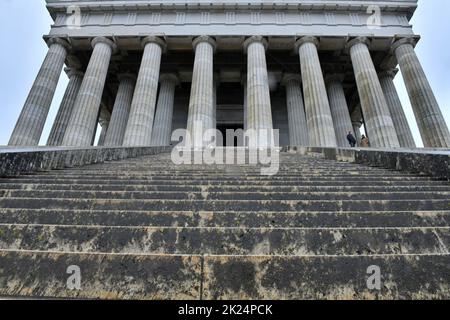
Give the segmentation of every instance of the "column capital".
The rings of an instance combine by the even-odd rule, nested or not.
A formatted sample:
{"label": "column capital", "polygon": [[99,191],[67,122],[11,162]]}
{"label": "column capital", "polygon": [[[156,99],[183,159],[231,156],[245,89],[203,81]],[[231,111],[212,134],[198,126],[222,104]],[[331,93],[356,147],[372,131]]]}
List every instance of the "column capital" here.
{"label": "column capital", "polygon": [[345,78],[345,74],[341,73],[330,73],[332,74],[327,74],[324,78],[326,86],[327,85],[332,82],[337,82],[341,83],[343,82]]}
{"label": "column capital", "polygon": [[243,46],[245,54],[246,52],[247,54],[248,47],[253,43],[261,43],[264,47],[266,51],[268,47],[268,41],[262,36],[254,36],[247,38],[244,42]]}
{"label": "column capital", "polygon": [[99,43],[104,43],[110,46],[113,52],[113,53],[117,51],[117,45],[111,40],[105,37],[95,37],[91,42],[91,44],[92,48],[96,48],[94,47]]}
{"label": "column capital", "polygon": [[198,45],[199,44],[203,42],[209,43],[213,48],[214,52],[216,51],[217,47],[217,43],[215,39],[211,37],[206,35],[201,35],[203,36],[196,37],[193,41],[192,43],[194,50],[195,51]]}
{"label": "column capital", "polygon": [[348,41],[345,48],[345,51],[350,51],[350,50],[354,45],[359,44],[364,44],[368,47],[370,47],[371,43],[371,41],[369,38],[365,37],[358,37]]}
{"label": "column capital", "polygon": [[399,70],[397,68],[394,68],[390,69],[382,70],[378,72],[378,76],[381,78],[384,77],[388,77],[394,79]]}
{"label": "column capital", "polygon": [[315,45],[317,49],[319,46],[320,42],[318,38],[313,36],[305,36],[300,38],[295,42],[295,50],[298,51],[301,46],[306,43],[311,43]]}
{"label": "column capital", "polygon": [[68,67],[64,69],[64,70],[69,78],[72,78],[74,76],[78,76],[83,77],[84,75],[84,73],[77,68],[72,67]]}
{"label": "column capital", "polygon": [[160,75],[160,80],[159,78],[160,83],[164,82],[175,83],[173,84],[178,85],[180,84],[180,80],[177,74],[173,73],[164,73]]}
{"label": "column capital", "polygon": [[414,47],[415,47],[417,43],[417,39],[416,39],[412,37],[405,37],[394,42],[391,46],[391,53],[395,54],[396,49],[403,45],[411,45]]}
{"label": "column capital", "polygon": [[72,48],[71,44],[67,41],[64,39],[57,37],[52,37],[46,41],[48,46],[49,47],[54,44],[58,44],[62,46],[68,51],[70,51]]}
{"label": "column capital", "polygon": [[301,74],[291,73],[284,73],[281,81],[281,85],[285,86],[289,83],[287,82],[295,81],[299,83],[300,84],[302,83],[302,79],[300,75]]}
{"label": "column capital", "polygon": [[130,80],[136,83],[137,77],[135,74],[131,73],[121,73],[117,75],[118,80],[121,82],[124,80]]}
{"label": "column capital", "polygon": [[141,44],[142,48],[145,48],[147,44],[152,43],[154,43],[160,46],[163,52],[166,52],[167,50],[167,44],[165,40],[159,37],[155,36],[148,36],[143,39],[142,38]]}

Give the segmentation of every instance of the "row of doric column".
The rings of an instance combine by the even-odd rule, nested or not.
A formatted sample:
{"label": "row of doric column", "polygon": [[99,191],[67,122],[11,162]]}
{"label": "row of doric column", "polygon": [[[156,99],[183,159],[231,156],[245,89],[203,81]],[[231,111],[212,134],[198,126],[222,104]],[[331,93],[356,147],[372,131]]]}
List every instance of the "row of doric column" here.
{"label": "row of doric column", "polygon": [[[150,36],[142,40],[143,54],[138,76],[123,74],[119,76],[119,87],[110,121],[102,124],[101,145],[110,146],[135,146],[166,145],[170,142],[175,90],[179,78],[173,74],[160,74],[162,55],[166,49],[166,43],[162,38]],[[347,146],[346,134],[354,130],[358,138],[360,121],[350,116],[343,86],[343,76],[338,74],[323,75],[318,52],[319,42],[317,38],[308,36],[299,39],[296,44],[300,62],[301,74],[285,74],[283,83],[286,87],[286,95],[290,141],[292,145],[307,145],[327,147]],[[370,55],[370,41],[364,37],[351,40],[346,46],[352,62],[365,125],[373,147],[416,147],[404,112],[393,82],[395,72],[388,70],[378,73]],[[102,96],[111,58],[117,48],[114,42],[104,37],[97,37],[92,42],[93,52],[84,75],[74,67],[68,69],[69,83],[48,140],[48,146],[90,146],[95,135]],[[437,102],[414,50],[414,43],[409,39],[403,39],[394,43],[392,50],[400,65],[425,147],[450,147],[450,134]],[[59,78],[70,47],[65,40],[53,38],[48,41],[49,50],[23,108],[9,144],[13,146],[33,146],[38,144]],[[214,74],[214,55],[217,44],[211,36],[200,36],[193,41],[195,56],[187,128],[191,135],[194,146],[204,146],[203,132],[216,127],[217,80]],[[260,36],[252,36],[245,41],[244,50],[247,55],[247,79],[243,82],[245,94],[244,105],[244,128],[248,130],[273,129],[272,113],[266,57],[267,40]]]}

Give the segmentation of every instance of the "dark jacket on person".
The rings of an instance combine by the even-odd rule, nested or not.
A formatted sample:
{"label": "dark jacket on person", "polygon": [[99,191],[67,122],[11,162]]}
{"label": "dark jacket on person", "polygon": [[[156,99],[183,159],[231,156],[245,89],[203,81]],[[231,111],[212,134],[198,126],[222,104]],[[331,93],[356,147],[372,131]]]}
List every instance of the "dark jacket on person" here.
{"label": "dark jacket on person", "polygon": [[347,139],[350,145],[352,146],[356,145],[357,142],[355,137],[350,133],[347,135]]}

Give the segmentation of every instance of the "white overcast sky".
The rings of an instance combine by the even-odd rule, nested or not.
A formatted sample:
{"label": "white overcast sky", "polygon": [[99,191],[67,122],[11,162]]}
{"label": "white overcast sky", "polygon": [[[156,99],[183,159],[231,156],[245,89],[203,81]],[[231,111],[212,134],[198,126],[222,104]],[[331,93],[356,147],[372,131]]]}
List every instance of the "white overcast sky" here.
{"label": "white overcast sky", "polygon": [[[26,97],[47,51],[47,47],[42,39],[42,35],[47,34],[52,21],[46,9],[44,0],[0,0],[0,38],[2,42],[2,50],[0,50],[0,145],[7,144]],[[419,7],[412,21],[415,33],[420,34],[422,38],[416,50],[440,105],[447,123],[450,124],[450,46],[446,35],[449,31],[450,1],[446,0],[419,0]],[[40,144],[45,144],[54,118],[68,81],[66,75],[63,74],[57,89]],[[401,76],[397,76],[396,84],[418,146],[422,146],[421,140],[407,94]]]}

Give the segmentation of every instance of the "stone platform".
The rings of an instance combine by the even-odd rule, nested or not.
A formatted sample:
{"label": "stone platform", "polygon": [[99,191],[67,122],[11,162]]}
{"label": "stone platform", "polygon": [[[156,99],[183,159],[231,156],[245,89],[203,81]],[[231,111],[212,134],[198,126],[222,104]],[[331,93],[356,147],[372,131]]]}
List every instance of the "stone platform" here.
{"label": "stone platform", "polygon": [[[50,171],[41,171],[0,179],[0,297],[119,299],[441,299],[450,298],[450,201],[450,182],[427,175],[373,167],[362,164],[329,160],[330,153],[291,148],[289,152],[281,152],[280,172],[272,177],[260,176],[260,167],[247,165],[173,165],[168,153],[147,155],[134,158]],[[81,286],[79,290],[70,290],[67,286],[69,266],[78,266],[81,272]],[[381,272],[381,290],[367,288],[369,266],[378,266]]]}

